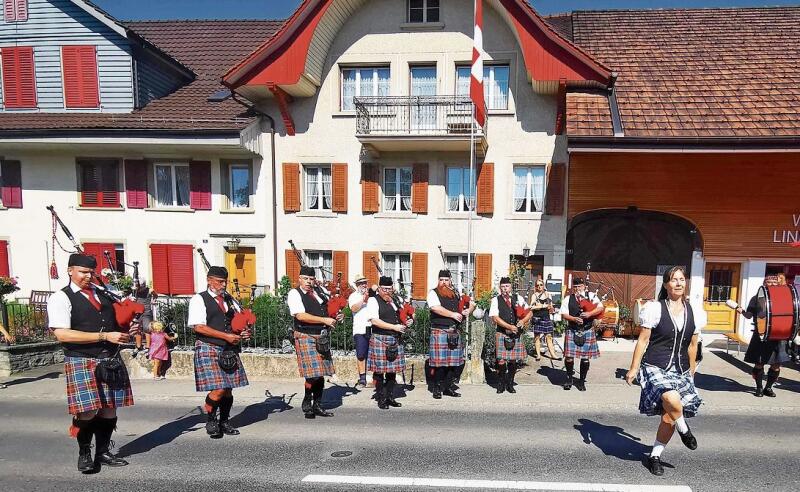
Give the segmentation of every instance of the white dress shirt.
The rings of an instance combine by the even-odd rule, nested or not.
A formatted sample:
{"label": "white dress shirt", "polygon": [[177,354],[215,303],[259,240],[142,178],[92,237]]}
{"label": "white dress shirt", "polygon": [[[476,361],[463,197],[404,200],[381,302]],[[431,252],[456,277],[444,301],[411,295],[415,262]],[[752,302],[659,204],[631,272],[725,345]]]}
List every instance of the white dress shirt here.
{"label": "white dress shirt", "polygon": [[[72,307],[70,299],[64,291],[59,289],[49,297],[47,305],[47,311],[50,328],[55,329],[60,328],[71,329],[71,311]],[[79,293],[88,299],[88,297],[79,286],[72,282],[69,285],[73,293]],[[101,302],[95,289],[90,287],[94,294],[95,299],[99,302]]]}
{"label": "white dress shirt", "polygon": [[[200,294],[195,294],[190,300],[189,304],[188,321],[188,325],[191,327],[198,325],[207,325],[207,320],[205,303]],[[216,294],[208,288],[207,292],[213,299],[216,304]],[[227,313],[228,308],[228,304],[223,300],[223,304]]]}
{"label": "white dress shirt", "polygon": [[[643,328],[652,329],[658,325],[661,319],[661,301],[648,301],[641,310],[639,323]],[[690,302],[694,318],[695,328],[695,334],[700,334],[702,329],[707,325],[707,314],[703,306],[695,302]],[[680,332],[684,327],[684,319],[676,319],[671,313],[670,315],[674,323]]]}
{"label": "white dress shirt", "polygon": [[[560,313],[569,315],[569,303],[573,295],[567,295],[562,301],[560,309]],[[595,293],[589,292],[586,297],[596,306],[602,305],[602,301],[597,297]]]}
{"label": "white dress shirt", "polygon": [[[287,304],[289,308],[290,313],[293,317],[300,313],[306,313],[302,298],[300,294],[297,289],[293,289],[288,293],[287,300]],[[323,303],[322,299],[319,296],[312,288],[311,293],[313,297],[319,304]]]}
{"label": "white dress shirt", "polygon": [[[499,316],[499,306],[498,301],[502,294],[500,296],[496,296],[492,298],[489,311],[489,317]],[[515,305],[521,306],[528,310],[528,305],[523,297],[514,293],[510,293],[510,297],[512,300],[512,306]],[[516,302],[513,301],[514,297],[516,297]]]}

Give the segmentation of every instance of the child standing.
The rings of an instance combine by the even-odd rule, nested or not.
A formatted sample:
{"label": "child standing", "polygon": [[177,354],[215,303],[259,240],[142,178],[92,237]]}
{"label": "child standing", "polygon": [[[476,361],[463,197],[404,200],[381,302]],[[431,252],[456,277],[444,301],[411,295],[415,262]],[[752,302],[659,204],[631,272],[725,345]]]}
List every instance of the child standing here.
{"label": "child standing", "polygon": [[169,357],[169,353],[167,343],[169,341],[174,341],[176,337],[171,337],[163,331],[163,323],[156,321],[150,322],[150,333],[146,333],[146,346],[149,350],[149,356],[153,363],[153,379],[165,379],[165,377],[161,372],[163,361],[167,361]]}

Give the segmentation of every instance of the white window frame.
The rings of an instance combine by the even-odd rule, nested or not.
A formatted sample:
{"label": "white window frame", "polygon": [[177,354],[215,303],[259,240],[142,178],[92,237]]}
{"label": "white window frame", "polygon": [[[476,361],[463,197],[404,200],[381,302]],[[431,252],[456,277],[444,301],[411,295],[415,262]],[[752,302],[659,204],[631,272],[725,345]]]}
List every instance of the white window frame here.
{"label": "white window frame", "polygon": [[[382,197],[381,204],[383,211],[393,213],[411,213],[413,206],[413,166],[388,166],[383,168],[382,167],[381,178],[382,188],[381,186]],[[386,186],[386,171],[390,169],[395,169],[397,180],[395,181],[396,185],[396,193],[394,194],[395,202],[395,206],[393,210],[386,207],[386,199],[393,197],[385,194]],[[403,210],[402,200],[403,196],[400,192],[401,188],[401,182],[400,177],[402,169],[408,169],[410,178],[409,187],[410,193],[408,196],[411,203],[407,209]]]}
{"label": "white window frame", "polygon": [[[332,212],[333,198],[332,165],[328,164],[305,164],[303,167],[303,201],[305,210],[309,211],[328,212]],[[325,208],[324,203],[325,199],[322,176],[325,169],[329,170],[329,174],[331,181],[330,206]],[[311,202],[311,197],[308,193],[308,182],[309,178],[312,174],[316,175],[316,187],[317,205],[313,208],[309,205]]]}
{"label": "white window frame", "polygon": [[[441,0],[438,0],[438,6],[434,7],[429,7],[429,0],[422,0],[422,5],[423,21],[411,21],[411,0],[407,0],[407,7],[406,11],[407,15],[407,22],[416,24],[420,23],[441,22]],[[432,9],[436,9],[438,13],[438,19],[434,21],[428,21],[428,12],[429,8]]]}
{"label": "white window frame", "polygon": [[[253,180],[253,174],[251,166],[249,164],[239,163],[230,163],[228,166],[228,205],[230,209],[248,209],[252,207],[252,202],[251,198],[253,187],[252,178]],[[233,173],[234,169],[245,169],[248,174],[248,188],[247,203],[245,206],[237,205],[234,200],[233,177]]]}
{"label": "white window frame", "polygon": [[[178,195],[177,184],[177,175],[176,168],[180,167],[184,167],[189,170],[189,196],[191,196],[191,168],[189,163],[183,162],[155,162],[153,165],[153,174],[154,206],[158,208],[175,208],[188,209],[191,205],[191,198],[186,205],[178,205],[177,202]],[[159,202],[158,185],[158,167],[170,167],[171,180],[172,205],[162,204]]]}
{"label": "white window frame", "polygon": [[[492,63],[490,64],[484,64],[484,99],[486,103],[487,110],[492,111],[507,111],[510,107],[511,81],[511,68],[510,63]],[[495,88],[494,79],[495,81],[495,68],[504,67],[508,69],[509,76],[508,83],[507,92],[505,96],[505,107],[492,107],[490,102],[494,101],[492,92]],[[460,70],[466,70],[468,75],[467,79],[468,81],[471,68],[469,65],[460,64],[456,66],[456,95],[461,96],[469,96],[469,83],[466,87],[466,92],[459,92],[459,87],[458,83]]]}
{"label": "white window frame", "polygon": [[[457,213],[474,212],[476,204],[476,190],[474,187],[472,190],[474,194],[472,198],[473,203],[471,209],[467,204],[467,196],[463,192],[464,188],[468,188],[471,183],[464,183],[465,178],[469,182],[469,166],[459,165],[448,165],[445,170],[445,210],[449,213]],[[451,210],[450,205],[450,187],[449,173],[451,169],[460,169],[462,172],[462,191],[459,195],[459,202],[456,210]],[[477,170],[473,168],[473,186],[477,180]]]}
{"label": "white window frame", "polygon": [[[547,180],[547,166],[543,164],[521,164],[513,166],[512,193],[511,192],[512,204],[512,212],[518,214],[522,214],[543,213],[546,202]],[[516,195],[516,173],[517,169],[527,169],[526,178],[527,176],[526,184],[525,199],[526,201],[525,210],[518,210],[515,205]],[[532,189],[533,189],[533,173],[530,171],[535,168],[542,169],[544,176],[542,186],[542,210],[536,210],[534,208]]]}
{"label": "white window frame", "polygon": [[[449,267],[453,260],[455,259],[457,263],[456,271],[450,271],[454,276],[453,286],[457,289],[457,291],[466,293],[470,291],[472,280],[475,274],[475,254],[471,253],[471,262],[468,270],[467,253],[446,253],[445,256],[446,265]],[[472,275],[468,274],[472,271]]]}
{"label": "white window frame", "polygon": [[326,250],[308,250],[304,252],[307,265],[314,268],[316,278],[320,281],[327,281],[332,279],[326,275],[330,272],[323,272],[323,270],[317,267],[324,267],[326,258],[329,260],[330,269],[332,272],[332,251]]}
{"label": "white window frame", "polygon": [[377,65],[375,66],[341,66],[340,71],[340,111],[355,111],[355,105],[351,108],[345,108],[344,90],[345,78],[345,72],[350,71],[355,71],[355,87],[354,98],[365,96],[362,92],[361,75],[362,71],[372,70],[372,93],[370,97],[379,95],[379,88],[380,80],[378,74],[378,70],[389,70],[388,84],[391,91],[391,68],[387,65]]}
{"label": "white window frame", "polygon": [[[413,268],[412,263],[412,254],[409,252],[381,252],[381,265],[385,276],[391,277],[395,285],[395,289],[399,291],[401,287],[405,288],[406,292],[409,292],[412,285],[412,281],[411,277]],[[402,262],[402,258],[403,256],[407,257],[409,267],[406,274],[403,275],[403,285],[401,286],[399,282]],[[389,271],[388,260],[390,257],[394,259],[394,271]]]}

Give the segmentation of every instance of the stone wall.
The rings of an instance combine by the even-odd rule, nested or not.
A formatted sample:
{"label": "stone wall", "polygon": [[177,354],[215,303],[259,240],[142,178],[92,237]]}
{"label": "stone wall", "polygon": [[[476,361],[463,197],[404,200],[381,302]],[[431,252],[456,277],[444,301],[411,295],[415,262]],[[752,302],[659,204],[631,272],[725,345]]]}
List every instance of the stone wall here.
{"label": "stone wall", "polygon": [[42,342],[40,343],[25,344],[6,346],[0,346],[0,377],[8,376],[14,373],[22,372],[37,367],[59,363],[63,363],[64,359],[63,351],[59,342]]}

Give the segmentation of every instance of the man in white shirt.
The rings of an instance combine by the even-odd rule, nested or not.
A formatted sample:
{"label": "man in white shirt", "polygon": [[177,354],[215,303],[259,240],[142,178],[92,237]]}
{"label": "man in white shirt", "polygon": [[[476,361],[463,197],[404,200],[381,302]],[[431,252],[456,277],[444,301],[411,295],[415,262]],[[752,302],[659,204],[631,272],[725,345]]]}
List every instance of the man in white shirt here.
{"label": "man in white shirt", "polygon": [[356,353],[359,375],[358,384],[363,387],[367,385],[366,378],[366,361],[368,356],[369,342],[370,335],[368,331],[370,323],[370,315],[366,308],[370,295],[367,278],[362,274],[357,274],[354,280],[356,291],[351,294],[348,299],[348,304],[353,314],[353,337]]}
{"label": "man in white shirt", "polygon": [[588,292],[584,280],[577,276],[573,281],[573,293],[565,298],[562,302],[560,311],[562,318],[569,323],[565,333],[564,353],[565,367],[567,374],[567,380],[563,386],[564,390],[570,390],[573,384],[574,368],[574,358],[580,358],[580,378],[574,384],[579,391],[586,391],[585,383],[590,364],[589,360],[600,356],[594,325],[594,321],[603,311],[603,305],[594,293]]}
{"label": "man in white shirt", "polygon": [[[524,362],[527,357],[527,353],[522,337],[525,327],[532,315],[527,303],[523,297],[512,292],[512,284],[509,277],[502,277],[499,283],[500,293],[492,299],[489,312],[489,316],[496,326],[495,341],[498,378],[497,389],[498,394],[508,391],[510,393],[517,393],[513,385],[518,363]],[[526,313],[522,316],[518,315],[517,307]]]}

